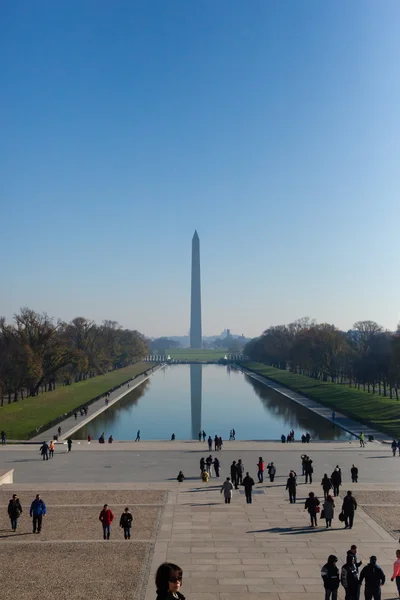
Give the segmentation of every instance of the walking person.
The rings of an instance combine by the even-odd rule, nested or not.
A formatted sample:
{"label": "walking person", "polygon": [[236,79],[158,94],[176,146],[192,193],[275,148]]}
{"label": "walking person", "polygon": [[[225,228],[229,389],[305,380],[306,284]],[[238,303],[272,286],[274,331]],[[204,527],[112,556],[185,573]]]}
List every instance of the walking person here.
{"label": "walking person", "polygon": [[233,487],[233,485],[229,477],[227,477],[224,483],[223,483],[221,487],[221,491],[224,495],[225,503],[228,504],[231,502]]}
{"label": "walking person", "polygon": [[249,504],[253,503],[252,502],[252,489],[255,484],[255,483],[252,477],[251,478],[248,472],[246,472],[246,476],[243,479],[242,485],[244,486],[245,490],[246,502]]}
{"label": "walking person", "polygon": [[351,468],[351,478],[353,483],[358,483],[358,468],[353,464]]}
{"label": "walking person", "polygon": [[332,483],[330,479],[327,475],[326,472],[321,482],[321,485],[323,489],[324,495],[324,499],[326,500],[329,494],[329,492],[332,488]]}
{"label": "walking person", "polygon": [[203,439],[203,442],[205,442],[206,437],[206,433],[203,429],[202,435]]}
{"label": "walking person", "polygon": [[329,555],[327,563],[322,567],[321,572],[321,576],[323,580],[324,584],[325,592],[325,600],[337,600],[338,590],[340,581],[339,574],[339,569],[337,568],[337,564],[338,558],[334,555]]}
{"label": "walking person", "polygon": [[319,506],[320,502],[318,498],[315,496],[313,492],[309,492],[309,496],[306,500],[305,505],[305,510],[308,510],[309,516],[310,514],[311,527],[316,527],[317,525],[317,512],[319,512]]}
{"label": "walking person", "polygon": [[358,600],[359,596],[359,586],[358,571],[355,562],[354,556],[351,554],[347,554],[346,563],[342,568],[341,573],[341,583],[345,590],[345,600]]}
{"label": "walking person", "polygon": [[206,470],[211,478],[212,475],[212,468],[213,460],[211,455],[209,455],[206,460]]}
{"label": "walking person", "polygon": [[397,443],[395,439],[394,438],[391,444],[392,451],[394,458],[396,455],[397,447]]}
{"label": "walking person", "polygon": [[183,472],[181,471],[179,471],[177,478],[178,482],[181,483],[183,482],[185,478]]}
{"label": "walking person", "polygon": [[235,441],[235,436],[236,434],[235,429],[232,429],[232,440]]}
{"label": "walking person", "polygon": [[290,503],[295,503],[296,501],[296,491],[297,485],[296,478],[294,472],[291,471],[287,480],[286,490],[288,490]]}
{"label": "walking person", "polygon": [[363,432],[361,432],[359,437],[360,443],[360,447],[365,447],[365,436]]}
{"label": "walking person", "polygon": [[208,446],[210,453],[212,450],[212,439],[210,435],[208,438]]}
{"label": "walking person", "polygon": [[305,469],[306,463],[308,459],[308,456],[306,454],[302,454],[304,455],[301,455],[302,467],[302,476],[306,475],[305,474]]}
{"label": "walking person", "polygon": [[307,485],[308,481],[311,485],[312,482],[313,466],[313,461],[308,456],[307,459],[305,463],[305,482]]}
{"label": "walking person", "polygon": [[1,433],[1,445],[6,445],[6,434],[4,430],[2,430]]}
{"label": "walking person", "polygon": [[205,460],[203,456],[200,460],[200,469],[201,475],[205,470]]}
{"label": "walking person", "polygon": [[239,459],[236,466],[237,470],[237,476],[238,484],[241,485],[242,485],[244,470],[244,466],[241,459]]}
{"label": "walking person", "polygon": [[215,435],[214,440],[214,448],[215,452],[219,450],[219,439],[217,435]]}
{"label": "walking person", "polygon": [[53,440],[51,440],[49,446],[49,454],[50,458],[53,458],[54,454],[55,445]]}
{"label": "walking person", "polygon": [[21,504],[17,494],[13,494],[13,495],[9,502],[8,507],[8,514],[10,519],[12,532],[16,532],[18,519],[23,512]]}
{"label": "walking person", "polygon": [[135,442],[140,441],[140,428],[137,432],[137,436],[136,437]]}
{"label": "walking person", "polygon": [[70,438],[68,438],[67,443],[68,448],[68,452],[71,452],[72,444],[72,439]]}
{"label": "walking person", "polygon": [[132,525],[133,517],[131,513],[130,514],[129,509],[130,508],[126,507],[120,518],[120,527],[123,528],[124,532],[124,536],[125,540],[130,539],[131,536],[130,533]]}
{"label": "walking person", "polygon": [[365,596],[365,600],[381,600],[381,586],[385,584],[385,575],[382,569],[377,564],[377,556],[370,556],[370,563],[363,568],[360,574],[360,578],[359,583],[361,587],[363,581],[365,580],[365,588],[364,592]]}
{"label": "walking person", "polygon": [[107,504],[105,504],[102,511],[100,512],[99,519],[101,521],[103,529],[103,539],[106,540],[110,540],[111,525],[113,521],[114,517],[113,513],[112,512],[109,508]]}
{"label": "walking person", "polygon": [[393,565],[393,574],[391,578],[392,583],[395,579],[399,598],[400,596],[400,550],[396,550],[396,560]]}
{"label": "walking person", "polygon": [[156,600],[185,600],[185,596],[180,593],[182,583],[183,571],[178,565],[171,563],[162,563],[157,570],[155,579],[157,592]]}
{"label": "walking person", "polygon": [[32,518],[33,528],[33,533],[37,533],[40,534],[42,526],[42,520],[45,515],[47,511],[46,506],[44,502],[38,493],[35,498],[31,504],[30,511],[30,517]]}
{"label": "walking person", "polygon": [[341,485],[342,484],[342,480],[341,471],[337,465],[331,476],[331,480],[333,487],[334,495],[335,497],[339,495],[340,484]]}
{"label": "walking person", "polygon": [[220,462],[218,458],[216,457],[215,456],[213,463],[215,474],[216,477],[219,478],[220,474],[219,475],[220,469]]}
{"label": "walking person", "polygon": [[353,525],[354,517],[355,510],[357,509],[357,504],[356,499],[352,496],[352,492],[348,490],[347,494],[343,500],[342,509],[343,514],[345,518],[345,529],[352,529]]}
{"label": "walking person", "polygon": [[237,472],[236,461],[233,461],[230,467],[231,479],[231,483],[234,485],[235,489],[238,489],[237,478]]}
{"label": "walking person", "polygon": [[62,430],[60,425],[58,428],[58,434],[60,437],[61,433]]}
{"label": "walking person", "polygon": [[200,431],[198,435],[198,439],[200,443],[201,442],[202,432]]}
{"label": "walking person", "polygon": [[321,513],[321,517],[325,518],[326,524],[326,528],[330,528],[332,525],[332,520],[334,517],[334,511],[335,505],[334,500],[332,496],[328,495],[323,504],[323,516]]}
{"label": "walking person", "polygon": [[259,483],[263,483],[264,477],[265,464],[262,457],[259,457],[259,460],[257,466],[258,470],[257,474]]}
{"label": "walking person", "polygon": [[268,464],[267,468],[270,480],[270,482],[273,482],[275,477],[276,471],[275,464],[272,462]]}
{"label": "walking person", "polygon": [[43,442],[42,446],[40,448],[40,452],[42,456],[43,460],[48,460],[48,455],[49,447],[47,443],[48,442]]}

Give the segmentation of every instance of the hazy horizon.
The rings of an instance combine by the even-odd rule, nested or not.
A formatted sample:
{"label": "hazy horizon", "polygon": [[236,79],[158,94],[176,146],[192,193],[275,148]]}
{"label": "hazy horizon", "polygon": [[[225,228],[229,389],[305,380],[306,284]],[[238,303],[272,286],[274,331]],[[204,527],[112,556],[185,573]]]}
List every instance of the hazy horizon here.
{"label": "hazy horizon", "polygon": [[107,318],[152,337],[187,334],[189,328],[191,240],[196,228],[200,239],[203,336],[227,329],[247,337],[257,336],[270,325],[285,324],[305,316],[348,330],[359,320],[370,319],[393,331],[400,320],[400,283],[397,274],[397,242],[399,217],[400,81],[397,75],[400,53],[400,4],[394,0],[381,3],[365,0],[326,2],[289,0],[283,4],[224,0],[216,4],[156,0],[152,3],[110,2],[29,3],[5,1],[0,26],[0,50],[2,54],[0,113],[0,200],[3,219],[0,240],[2,263],[0,316],[10,319],[23,305],[66,321],[80,315],[99,322]]}

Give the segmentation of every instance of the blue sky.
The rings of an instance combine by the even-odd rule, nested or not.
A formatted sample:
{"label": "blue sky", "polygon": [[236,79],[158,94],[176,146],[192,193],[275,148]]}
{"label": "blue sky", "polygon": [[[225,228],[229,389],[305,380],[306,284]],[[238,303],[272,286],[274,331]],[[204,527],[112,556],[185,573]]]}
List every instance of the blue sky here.
{"label": "blue sky", "polygon": [[358,319],[373,319],[393,330],[400,319],[400,279],[398,274],[400,117],[400,38],[398,31],[400,4],[395,0],[380,3],[370,0],[303,1],[233,0],[205,1],[172,0],[134,1],[70,0],[66,2],[5,0],[0,21],[0,94],[1,314],[9,318],[24,305],[67,320],[80,315],[100,321],[109,318],[152,336],[187,333],[189,322],[191,236],[197,228],[201,243],[203,319],[204,334],[220,333],[224,328],[253,337],[267,327],[307,315],[348,329]]}

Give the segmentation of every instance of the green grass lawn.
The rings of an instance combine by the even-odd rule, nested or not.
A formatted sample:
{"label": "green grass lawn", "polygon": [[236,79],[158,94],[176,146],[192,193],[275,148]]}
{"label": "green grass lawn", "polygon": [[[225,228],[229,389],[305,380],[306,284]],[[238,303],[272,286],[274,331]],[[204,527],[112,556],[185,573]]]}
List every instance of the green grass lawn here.
{"label": "green grass lawn", "polygon": [[268,378],[310,398],[343,413],[356,420],[367,423],[376,429],[388,434],[389,437],[400,438],[400,401],[357,390],[348,386],[318,381],[314,379],[254,362],[242,362],[244,366]]}
{"label": "green grass lawn", "polygon": [[32,436],[36,429],[53,421],[76,408],[88,402],[92,399],[121,384],[138,374],[148,370],[154,363],[139,362],[124,368],[81,382],[59,388],[53,391],[44,393],[34,397],[28,397],[10,405],[6,404],[0,409],[0,430],[5,430],[8,439],[14,439],[25,440]]}
{"label": "green grass lawn", "polygon": [[177,360],[200,361],[216,361],[224,357],[228,350],[197,349],[185,348],[179,348],[177,349],[171,349],[166,351],[164,355],[169,356],[173,359]]}

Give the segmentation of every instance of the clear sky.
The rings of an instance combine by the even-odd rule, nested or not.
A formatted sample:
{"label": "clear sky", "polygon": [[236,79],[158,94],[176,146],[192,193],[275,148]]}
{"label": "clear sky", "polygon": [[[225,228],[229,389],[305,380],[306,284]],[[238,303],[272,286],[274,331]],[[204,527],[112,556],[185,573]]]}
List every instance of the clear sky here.
{"label": "clear sky", "polygon": [[201,243],[203,334],[220,333],[224,328],[253,337],[270,325],[287,322],[306,315],[348,329],[359,319],[373,319],[392,330],[400,319],[399,235],[400,213],[400,3],[396,0],[274,1],[262,0],[64,0],[3,0],[0,10],[0,136],[1,280],[0,313],[9,318],[23,305],[67,320],[80,315],[100,321],[109,317],[150,336],[186,334],[189,323],[191,237],[197,228]]}

